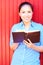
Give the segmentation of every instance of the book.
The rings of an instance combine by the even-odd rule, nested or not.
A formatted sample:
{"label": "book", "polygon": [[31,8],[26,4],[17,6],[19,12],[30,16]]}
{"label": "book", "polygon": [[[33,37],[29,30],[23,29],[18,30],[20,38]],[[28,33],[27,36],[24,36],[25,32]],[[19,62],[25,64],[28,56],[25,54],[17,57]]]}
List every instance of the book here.
{"label": "book", "polygon": [[36,30],[32,31],[24,32],[12,32],[13,38],[13,42],[18,43],[19,42],[23,42],[23,40],[27,40],[27,42],[30,42],[26,39],[30,39],[32,43],[35,43],[40,42],[40,31]]}

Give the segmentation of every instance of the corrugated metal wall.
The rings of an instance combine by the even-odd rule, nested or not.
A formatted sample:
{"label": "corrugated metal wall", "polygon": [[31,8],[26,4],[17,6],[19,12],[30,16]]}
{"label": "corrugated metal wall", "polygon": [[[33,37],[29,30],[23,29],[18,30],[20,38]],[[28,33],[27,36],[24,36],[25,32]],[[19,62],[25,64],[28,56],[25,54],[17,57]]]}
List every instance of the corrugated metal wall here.
{"label": "corrugated metal wall", "polygon": [[[19,22],[18,9],[19,4],[24,1],[28,1],[32,3],[34,7],[34,13],[33,20],[38,22],[39,23],[43,24],[43,0],[0,0],[0,65],[10,65],[11,58],[12,56],[12,52],[9,47],[9,40],[10,34],[10,30],[13,24],[18,23]],[[43,65],[43,62],[42,64],[43,60],[43,54],[41,54],[41,65]]]}

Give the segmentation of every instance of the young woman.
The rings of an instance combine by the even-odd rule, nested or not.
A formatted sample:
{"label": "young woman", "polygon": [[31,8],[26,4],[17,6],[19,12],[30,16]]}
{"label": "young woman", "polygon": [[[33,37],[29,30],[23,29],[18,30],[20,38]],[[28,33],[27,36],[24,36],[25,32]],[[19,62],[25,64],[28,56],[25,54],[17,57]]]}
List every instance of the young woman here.
{"label": "young woman", "polygon": [[[14,52],[12,59],[11,64],[12,65],[40,65],[40,61],[39,56],[40,58],[40,52],[43,52],[43,28],[41,24],[36,23],[32,21],[33,11],[33,6],[28,2],[24,2],[20,4],[19,9],[19,15],[22,21],[19,23],[13,26],[11,30],[10,44],[10,48],[15,51]],[[34,30],[40,30],[40,42],[36,43],[33,44],[30,39],[28,39],[29,43],[25,40],[23,42],[19,43],[13,43],[12,31],[13,32],[26,31],[26,32],[29,31],[33,31]]]}

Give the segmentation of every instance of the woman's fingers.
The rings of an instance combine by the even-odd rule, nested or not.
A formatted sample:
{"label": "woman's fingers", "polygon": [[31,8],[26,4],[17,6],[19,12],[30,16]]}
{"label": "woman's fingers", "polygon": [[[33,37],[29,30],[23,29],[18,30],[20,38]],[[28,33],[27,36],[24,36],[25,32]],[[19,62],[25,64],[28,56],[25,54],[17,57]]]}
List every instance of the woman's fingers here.
{"label": "woman's fingers", "polygon": [[24,40],[23,42],[27,47],[31,48],[32,44],[33,45],[30,39],[26,39],[28,40]]}
{"label": "woman's fingers", "polygon": [[28,44],[28,43],[25,39],[23,42],[27,44]]}
{"label": "woman's fingers", "polygon": [[28,43],[32,43],[30,39],[26,39],[30,42]]}

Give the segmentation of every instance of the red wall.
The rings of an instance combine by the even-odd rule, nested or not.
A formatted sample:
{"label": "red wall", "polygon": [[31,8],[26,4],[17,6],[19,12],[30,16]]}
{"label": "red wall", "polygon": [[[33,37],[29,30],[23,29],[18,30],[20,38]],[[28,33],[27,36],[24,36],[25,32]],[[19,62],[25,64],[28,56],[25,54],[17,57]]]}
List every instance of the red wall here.
{"label": "red wall", "polygon": [[[34,7],[34,13],[33,20],[38,22],[39,23],[43,24],[43,15],[42,17],[43,13],[43,0],[0,0],[0,65],[9,65],[11,60],[12,54],[12,52],[9,47],[9,40],[10,34],[10,30],[13,24],[18,23],[19,22],[18,9],[19,4],[24,1],[28,1],[32,3]],[[41,65],[43,65],[42,61],[43,63],[43,52],[41,55],[41,59],[40,57],[41,61]]]}

